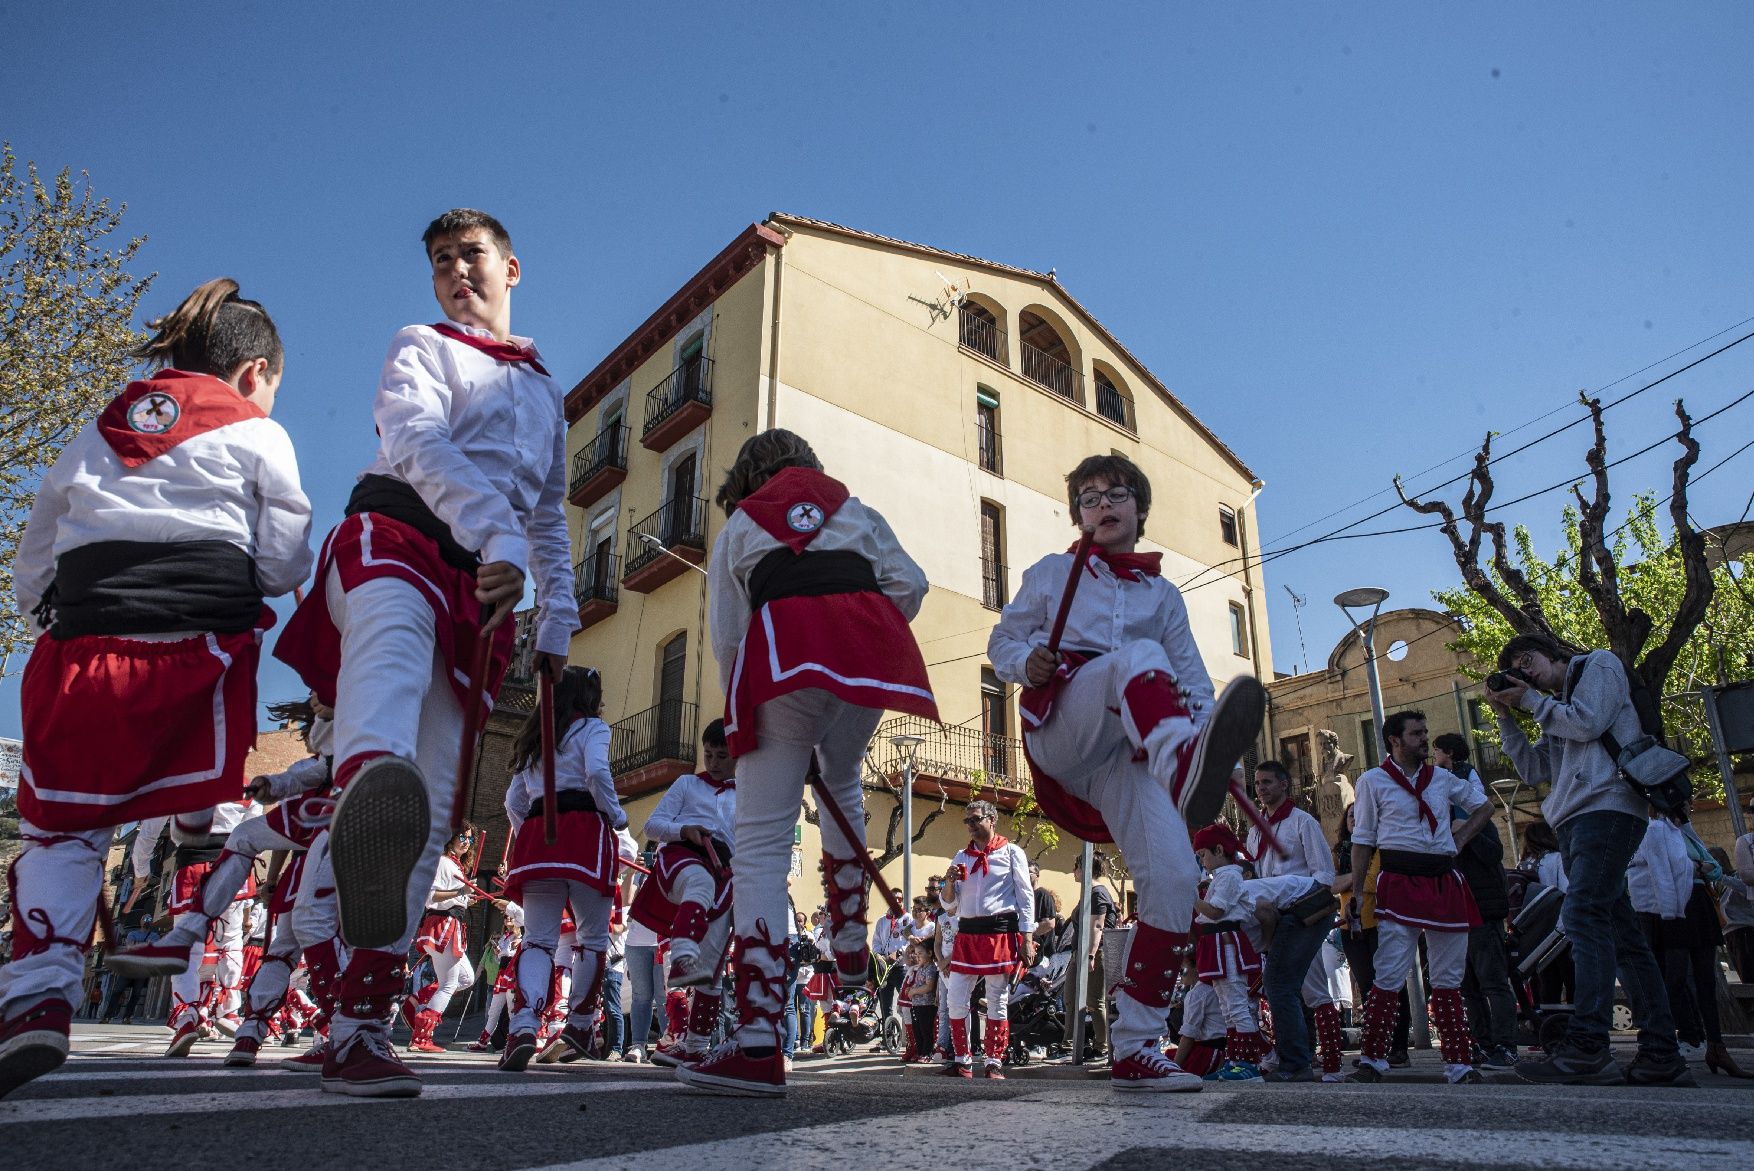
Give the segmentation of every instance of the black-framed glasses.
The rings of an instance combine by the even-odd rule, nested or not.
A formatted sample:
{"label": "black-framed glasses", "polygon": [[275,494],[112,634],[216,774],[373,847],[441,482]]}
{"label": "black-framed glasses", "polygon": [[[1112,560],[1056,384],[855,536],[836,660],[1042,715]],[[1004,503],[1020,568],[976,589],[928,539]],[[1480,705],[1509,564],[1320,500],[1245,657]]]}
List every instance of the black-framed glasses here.
{"label": "black-framed glasses", "polygon": [[1105,500],[1111,504],[1121,504],[1134,497],[1135,493],[1133,488],[1119,484],[1104,491],[1092,490],[1078,494],[1077,501],[1079,506],[1086,509],[1099,507]]}

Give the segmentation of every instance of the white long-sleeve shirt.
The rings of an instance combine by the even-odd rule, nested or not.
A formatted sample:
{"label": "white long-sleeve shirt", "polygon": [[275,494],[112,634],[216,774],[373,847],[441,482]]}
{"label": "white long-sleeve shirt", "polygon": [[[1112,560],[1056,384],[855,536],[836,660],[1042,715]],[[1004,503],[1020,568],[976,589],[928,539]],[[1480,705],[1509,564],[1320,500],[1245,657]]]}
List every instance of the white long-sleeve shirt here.
{"label": "white long-sleeve shirt", "polygon": [[649,815],[644,828],[644,837],[652,841],[674,842],[683,840],[682,828],[689,825],[705,826],[711,836],[723,841],[735,851],[736,791],[734,785],[717,792],[713,785],[695,774],[686,774],[673,782]]}
{"label": "white long-sleeve shirt", "polygon": [[[151,857],[161,836],[171,826],[172,815],[162,815],[141,820],[130,854],[130,862],[136,877],[143,878],[150,872]],[[221,837],[228,835],[242,823],[265,813],[263,806],[247,799],[236,802],[221,803],[213,808],[211,825],[206,834]],[[174,831],[172,836],[173,844],[177,840]]]}
{"label": "white long-sleeve shirt", "polygon": [[[1215,698],[1213,685],[1190,628],[1185,602],[1176,586],[1163,576],[1150,576],[1141,581],[1117,577],[1107,563],[1093,555],[1088,560],[1068,616],[1061,647],[1069,651],[1106,653],[1139,639],[1163,646],[1182,692],[1186,693],[1195,726],[1204,726]],[[1025,570],[1017,593],[1005,608],[989,639],[988,656],[999,679],[1027,686],[1025,666],[1032,649],[1045,646],[1066,585],[1073,554],[1051,554]]]}
{"label": "white long-sleeve shirt", "polygon": [[[784,545],[742,511],[732,513],[714,543],[709,566],[710,629],[723,687],[729,692],[731,673],[752,615],[747,586],[749,576],[763,557]],[[903,548],[885,519],[855,497],[850,497],[825,522],[807,547],[810,552],[851,551],[871,562],[879,588],[909,622],[916,616],[930,586],[924,573]]]}
{"label": "white long-sleeve shirt", "polygon": [[1316,878],[1323,886],[1331,886],[1335,876],[1334,859],[1319,822],[1313,815],[1300,808],[1294,808],[1283,821],[1273,827],[1275,838],[1286,854],[1281,856],[1265,849],[1264,840],[1258,828],[1251,825],[1246,843],[1254,860],[1257,877],[1264,878],[1291,875],[1301,875]]}
{"label": "white long-sleeve shirt", "polygon": [[[579,629],[565,513],[566,475],[563,391],[555,381],[526,363],[505,363],[423,325],[412,325],[395,334],[384,364],[373,411],[380,440],[380,452],[365,472],[397,478],[411,485],[463,546],[479,552],[483,562],[509,562],[533,577],[540,609],[535,646],[541,652],[566,654],[572,633]],[[451,322],[453,328],[487,339],[489,332]],[[513,336],[512,343],[535,352],[528,339]]]}
{"label": "white long-sleeve shirt", "polygon": [[1665,818],[1652,818],[1628,868],[1627,883],[1633,910],[1671,920],[1683,918],[1692,889],[1694,869],[1683,831]]}
{"label": "white long-sleeve shirt", "polygon": [[[591,717],[573,721],[556,746],[556,793],[572,790],[588,792],[600,813],[607,818],[611,827],[618,830],[627,826],[627,815],[620,804],[609,765],[610,727],[599,718]],[[539,759],[533,765],[514,774],[506,791],[505,804],[513,834],[521,827],[531,803],[543,794],[543,774]]]}
{"label": "white long-sleeve shirt", "polygon": [[1450,823],[1450,805],[1456,805],[1472,814],[1486,801],[1468,782],[1443,769],[1433,766],[1433,775],[1422,799],[1435,818],[1435,828],[1430,827],[1419,811],[1419,801],[1380,767],[1365,772],[1356,783],[1354,843],[1380,849],[1453,856],[1457,851]]}
{"label": "white long-sleeve shirt", "polygon": [[276,774],[266,774],[268,785],[268,796],[271,801],[280,801],[326,785],[331,781],[330,766],[324,757],[311,756],[297,761],[284,771]]}
{"label": "white long-sleeve shirt", "polygon": [[1243,892],[1244,877],[1241,867],[1233,862],[1218,867],[1211,872],[1206,891],[1202,899],[1219,910],[1220,914],[1215,917],[1203,911],[1197,912],[1196,920],[1203,923],[1227,922],[1236,919]]}
{"label": "white long-sleeve shirt", "polygon": [[29,618],[54,579],[57,559],[72,549],[105,541],[164,543],[222,540],[250,554],[265,597],[287,594],[310,574],[313,558],[310,548],[311,507],[301,488],[292,442],[281,425],[264,416],[238,421],[191,436],[164,453],[131,468],[110,447],[94,422],[74,437],[42,479],[14,561],[15,591],[21,614]]}
{"label": "white long-sleeve shirt", "polygon": [[[449,854],[441,855],[427,903],[428,909],[435,910],[465,909],[469,906],[472,894],[465,884],[467,877],[458,861]],[[440,891],[456,891],[457,893],[445,898],[437,897]]]}
{"label": "white long-sleeve shirt", "polygon": [[1033,887],[1029,877],[1027,856],[1015,843],[1006,842],[1003,846],[988,853],[986,869],[977,869],[975,857],[965,847],[953,860],[965,869],[956,893],[955,912],[958,919],[993,916],[1013,911],[1017,916],[1020,931],[1026,935],[1035,930]]}

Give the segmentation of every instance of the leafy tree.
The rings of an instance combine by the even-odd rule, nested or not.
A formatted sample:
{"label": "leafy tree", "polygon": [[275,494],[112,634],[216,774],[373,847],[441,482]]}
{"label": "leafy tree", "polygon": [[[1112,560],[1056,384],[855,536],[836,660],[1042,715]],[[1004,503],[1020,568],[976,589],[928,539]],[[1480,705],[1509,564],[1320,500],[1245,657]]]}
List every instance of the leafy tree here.
{"label": "leafy tree", "polygon": [[11,145],[0,143],[0,671],[10,656],[29,647],[28,628],[15,606],[12,560],[41,476],[66,443],[127,380],[135,365],[129,353],[143,338],[130,326],[139,301],[156,274],[137,277],[128,271],[146,237],[113,242],[126,208],[97,197],[85,172],[76,178],[66,168],[46,183],[30,162],[19,175]]}

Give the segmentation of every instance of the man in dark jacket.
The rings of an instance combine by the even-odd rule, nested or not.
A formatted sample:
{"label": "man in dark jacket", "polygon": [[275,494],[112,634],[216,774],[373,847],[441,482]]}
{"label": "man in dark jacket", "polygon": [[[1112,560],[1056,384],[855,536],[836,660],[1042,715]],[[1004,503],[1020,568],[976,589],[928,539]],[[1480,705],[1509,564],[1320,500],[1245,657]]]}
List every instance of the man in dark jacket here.
{"label": "man in dark jacket", "polygon": [[[1491,820],[1460,850],[1456,863],[1475,901],[1482,923],[1469,932],[1467,964],[1461,990],[1475,1043],[1481,1054],[1474,1063],[1483,1070],[1510,1070],[1516,1065],[1516,999],[1509,980],[1505,925],[1509,909],[1501,838]],[[1433,763],[1485,789],[1469,762],[1469,745],[1463,736],[1448,732],[1433,741]],[[1466,812],[1452,808],[1452,820],[1465,818]]]}

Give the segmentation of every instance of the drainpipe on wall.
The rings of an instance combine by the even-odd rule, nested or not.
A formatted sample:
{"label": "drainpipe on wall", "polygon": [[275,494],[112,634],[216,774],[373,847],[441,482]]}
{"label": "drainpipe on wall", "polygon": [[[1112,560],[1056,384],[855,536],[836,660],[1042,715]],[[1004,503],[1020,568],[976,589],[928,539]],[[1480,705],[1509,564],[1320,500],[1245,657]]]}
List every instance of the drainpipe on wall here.
{"label": "drainpipe on wall", "polygon": [[[1256,594],[1248,551],[1249,539],[1245,531],[1241,536],[1244,589],[1249,621],[1250,656],[1256,677],[1265,685],[1260,652],[1257,617],[1255,611]],[[1276,739],[1273,706],[1269,699],[1263,732],[1267,739],[1259,759],[1276,759]],[[1239,526],[1244,523],[1243,518],[1251,513],[1253,505],[1266,486],[1264,481],[1258,478],[1253,481],[1251,494],[1238,514]]]}
{"label": "drainpipe on wall", "polygon": [[[782,247],[772,252],[775,267],[770,322],[770,343],[767,396],[765,406],[765,420],[761,421],[758,431],[776,427],[777,403],[777,392],[780,364],[781,317],[784,265],[784,251]],[[788,239],[795,234],[784,226],[770,222],[766,225]]]}

